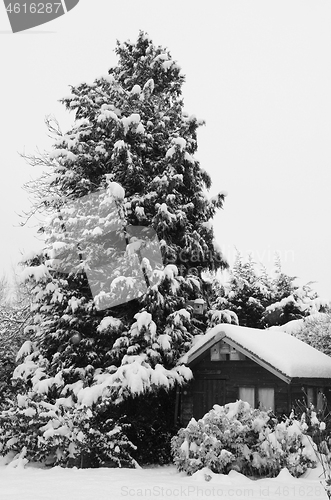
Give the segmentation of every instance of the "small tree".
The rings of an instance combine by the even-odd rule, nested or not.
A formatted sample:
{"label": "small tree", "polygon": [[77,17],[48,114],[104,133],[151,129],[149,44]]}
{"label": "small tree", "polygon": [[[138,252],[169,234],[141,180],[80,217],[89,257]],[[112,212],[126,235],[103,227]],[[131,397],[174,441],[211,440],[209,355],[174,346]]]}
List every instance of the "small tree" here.
{"label": "small tree", "polygon": [[272,277],[263,266],[258,266],[250,255],[246,262],[238,252],[233,268],[230,272],[229,281],[224,285],[217,283],[214,289],[213,309],[217,311],[230,311],[235,314],[240,325],[258,328],[263,328],[275,325],[282,325],[294,319],[303,318],[318,311],[325,311],[326,303],[320,299],[309,283],[300,287],[294,284],[296,278],[283,273],[279,257],[275,262],[275,270]]}
{"label": "small tree", "polygon": [[306,283],[302,286],[298,286],[294,284],[296,277],[292,277],[287,275],[282,271],[280,259],[278,257],[275,262],[275,277],[270,281],[271,285],[271,301],[266,308],[263,321],[266,326],[278,325],[282,325],[292,320],[308,317],[317,312],[325,312],[329,307],[328,302],[320,298],[317,293],[312,287],[313,282]]}
{"label": "small tree", "polygon": [[3,405],[5,400],[12,392],[11,381],[12,375],[16,365],[16,356],[19,349],[23,342],[28,339],[28,334],[26,330],[30,320],[30,299],[29,292],[25,284],[20,284],[15,280],[11,284],[7,278],[3,276],[0,281],[0,322],[1,326],[0,333],[0,404]]}

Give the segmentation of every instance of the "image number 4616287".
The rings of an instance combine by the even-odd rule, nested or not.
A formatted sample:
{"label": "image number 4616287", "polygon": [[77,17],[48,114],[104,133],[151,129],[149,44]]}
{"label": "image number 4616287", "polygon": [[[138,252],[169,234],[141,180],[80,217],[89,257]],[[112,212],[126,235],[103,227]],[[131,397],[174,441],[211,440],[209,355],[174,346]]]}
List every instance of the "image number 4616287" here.
{"label": "image number 4616287", "polygon": [[44,24],[57,18],[65,14],[76,6],[79,2],[79,0],[62,0],[48,1],[50,0],[36,1],[26,0],[14,1],[4,0],[4,4],[6,9],[13,33],[16,33],[22,31]]}

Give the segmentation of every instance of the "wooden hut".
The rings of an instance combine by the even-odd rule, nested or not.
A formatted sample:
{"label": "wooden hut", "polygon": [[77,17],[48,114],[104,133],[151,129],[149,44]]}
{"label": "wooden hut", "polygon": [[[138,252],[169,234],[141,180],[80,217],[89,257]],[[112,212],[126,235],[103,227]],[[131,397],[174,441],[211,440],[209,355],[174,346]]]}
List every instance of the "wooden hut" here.
{"label": "wooden hut", "polygon": [[195,343],[181,361],[191,368],[194,378],[181,389],[178,401],[181,425],[186,425],[192,417],[200,418],[216,404],[222,405],[240,399],[248,402],[256,408],[272,409],[276,415],[289,414],[296,401],[305,399],[305,403],[312,403],[319,411],[327,402],[331,403],[331,358],[305,343],[277,328],[262,330],[225,324],[220,324],[195,339]]}

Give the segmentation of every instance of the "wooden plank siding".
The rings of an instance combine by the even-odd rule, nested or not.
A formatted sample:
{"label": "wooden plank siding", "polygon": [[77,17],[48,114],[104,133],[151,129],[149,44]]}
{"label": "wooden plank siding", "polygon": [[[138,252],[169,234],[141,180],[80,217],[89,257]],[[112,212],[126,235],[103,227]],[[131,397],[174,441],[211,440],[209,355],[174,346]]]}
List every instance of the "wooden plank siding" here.
{"label": "wooden plank siding", "polygon": [[209,348],[204,356],[190,365],[195,378],[181,390],[180,405],[180,425],[186,425],[192,417],[199,419],[216,404],[222,405],[239,400],[239,387],[254,387],[256,396],[258,388],[273,388],[275,396],[275,414],[280,415],[288,415],[296,401],[304,399],[303,387],[312,386],[325,389],[325,394],[330,404],[330,395],[331,379],[295,379],[289,384],[255,362],[247,358],[243,360],[229,360],[211,361]]}

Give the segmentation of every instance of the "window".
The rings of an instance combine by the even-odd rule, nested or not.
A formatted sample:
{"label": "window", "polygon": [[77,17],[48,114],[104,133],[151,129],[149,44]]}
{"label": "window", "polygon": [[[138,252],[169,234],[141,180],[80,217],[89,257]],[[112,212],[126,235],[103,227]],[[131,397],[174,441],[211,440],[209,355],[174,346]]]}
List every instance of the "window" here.
{"label": "window", "polygon": [[314,394],[314,388],[310,387],[308,387],[307,390],[307,401],[308,407],[311,403],[313,406],[315,401]]}
{"label": "window", "polygon": [[239,387],[239,399],[246,402],[250,404],[252,408],[259,408],[266,411],[270,410],[275,411],[275,395],[274,388],[250,387]]}
{"label": "window", "polygon": [[323,389],[319,389],[317,395],[317,400],[316,407],[317,411],[321,411],[323,410],[326,403],[324,394]]}
{"label": "window", "polygon": [[306,390],[307,401],[307,405],[313,405],[317,411],[321,411],[324,409],[325,403],[325,399],[324,390],[323,388],[307,387]]}
{"label": "window", "polygon": [[258,391],[258,406],[261,410],[265,410],[267,411],[271,409],[273,412],[275,408],[275,400],[274,389],[272,388],[259,388]]}
{"label": "window", "polygon": [[240,387],[239,390],[239,399],[243,401],[248,402],[251,406],[253,409],[255,406],[255,388],[253,387]]}

